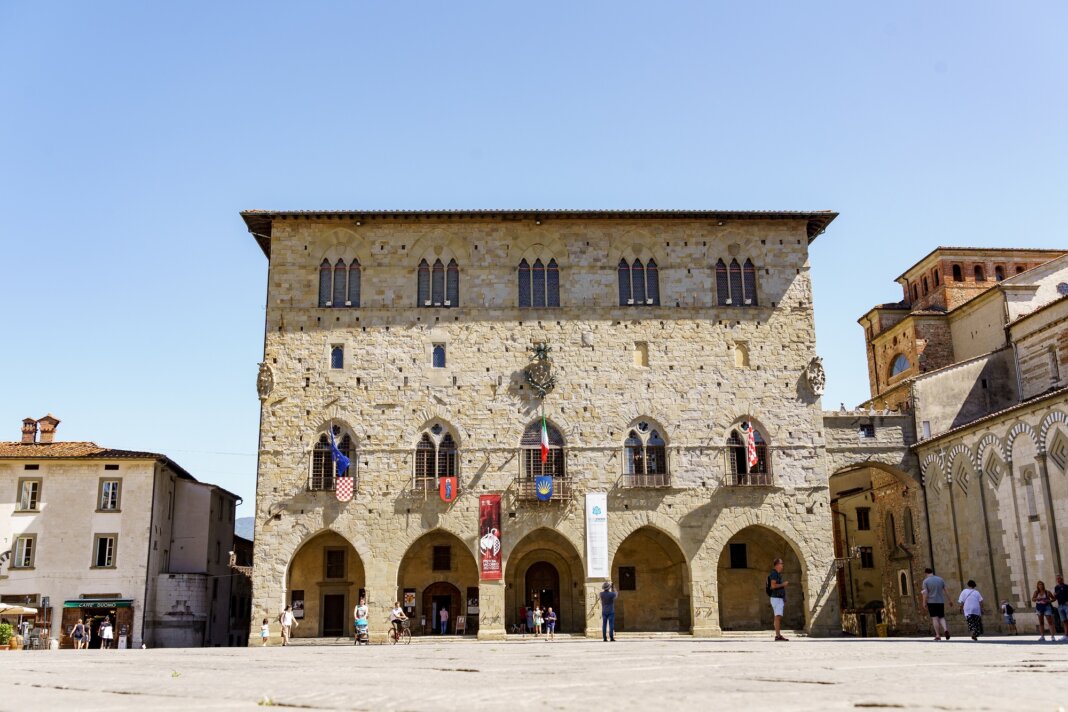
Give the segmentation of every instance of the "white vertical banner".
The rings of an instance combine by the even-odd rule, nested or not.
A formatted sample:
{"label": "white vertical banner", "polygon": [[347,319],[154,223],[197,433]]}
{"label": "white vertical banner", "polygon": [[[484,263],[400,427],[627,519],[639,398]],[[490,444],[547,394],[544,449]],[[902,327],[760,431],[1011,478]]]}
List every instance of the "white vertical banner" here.
{"label": "white vertical banner", "polygon": [[592,578],[608,578],[610,565],[608,559],[608,536],[607,493],[603,492],[586,493],[586,535],[587,577]]}

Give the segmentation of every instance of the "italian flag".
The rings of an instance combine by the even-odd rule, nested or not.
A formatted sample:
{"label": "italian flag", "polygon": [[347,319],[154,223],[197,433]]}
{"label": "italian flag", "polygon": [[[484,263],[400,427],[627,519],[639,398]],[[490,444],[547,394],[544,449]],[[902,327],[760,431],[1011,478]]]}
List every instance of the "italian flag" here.
{"label": "italian flag", "polygon": [[547,430],[546,420],[543,414],[542,420],[541,435],[541,463],[544,464],[547,460],[549,452],[549,442]]}

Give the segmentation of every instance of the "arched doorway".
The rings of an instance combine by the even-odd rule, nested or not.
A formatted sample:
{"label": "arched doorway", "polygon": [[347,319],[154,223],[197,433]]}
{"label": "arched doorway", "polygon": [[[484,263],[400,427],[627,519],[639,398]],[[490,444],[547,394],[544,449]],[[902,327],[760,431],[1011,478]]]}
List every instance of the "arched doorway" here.
{"label": "arched doorway", "polygon": [[805,627],[806,594],[801,563],[792,545],[780,534],[765,527],[754,525],[741,530],[731,537],[721,554],[718,566],[718,588],[720,625],[723,631],[754,630],[771,630],[773,626],[773,615],[765,590],[765,582],[775,558],[782,558],[784,562],[783,579],[789,583],[783,620],[783,629],[801,629]]}
{"label": "arched doorway", "polygon": [[544,611],[551,607],[556,611],[559,611],[560,590],[560,580],[559,573],[554,565],[546,561],[539,561],[528,568],[525,577],[525,587],[526,599],[536,607],[540,606]]}
{"label": "arched doorway", "polygon": [[505,622],[509,630],[520,622],[520,610],[538,604],[545,608],[552,606],[558,617],[557,632],[580,633],[585,631],[585,618],[583,604],[584,589],[582,585],[584,572],[581,558],[568,540],[557,532],[549,529],[538,529],[524,537],[510,552],[505,563],[506,594],[505,601]]}
{"label": "arched doorway", "polygon": [[352,611],[365,586],[365,575],[362,561],[352,545],[337,532],[324,531],[308,540],[301,546],[291,560],[288,573],[287,604],[292,606],[299,625],[293,630],[293,637],[338,637],[350,635],[353,626]]}
{"label": "arched doorway", "polygon": [[438,581],[423,589],[422,606],[423,613],[432,624],[432,634],[442,634],[440,623],[440,611],[444,609],[448,612],[448,618],[446,622],[445,634],[455,631],[457,617],[465,608],[465,601],[457,587],[447,582]]}
{"label": "arched doorway", "polygon": [[615,554],[611,571],[619,595],[616,604],[616,630],[630,632],[689,632],[691,625],[689,573],[687,562],[680,548],[671,537],[656,528],[647,526],[634,531],[620,544]]}
{"label": "arched doorway", "polygon": [[413,633],[439,634],[439,611],[444,607],[449,613],[447,632],[455,631],[458,617],[465,617],[465,633],[476,632],[478,627],[479,589],[478,568],[470,547],[455,535],[443,530],[433,530],[417,539],[408,549],[401,561],[397,581],[397,597],[411,620]]}

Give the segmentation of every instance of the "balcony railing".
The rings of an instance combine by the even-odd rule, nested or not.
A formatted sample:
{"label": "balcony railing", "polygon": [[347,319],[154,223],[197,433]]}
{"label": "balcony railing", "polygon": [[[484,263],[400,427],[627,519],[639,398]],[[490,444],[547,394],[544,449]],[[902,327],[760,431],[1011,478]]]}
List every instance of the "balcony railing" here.
{"label": "balcony railing", "polygon": [[[314,474],[309,477],[308,481],[307,490],[312,492],[325,491],[332,492],[336,490],[336,484],[337,478],[332,475],[318,475]],[[355,467],[346,472],[346,477],[351,473],[354,478],[353,485],[354,492],[358,491],[359,487],[359,478],[355,471]]]}
{"label": "balcony railing", "polygon": [[774,484],[772,474],[767,472],[750,472],[748,473],[728,473],[725,478],[725,486],[771,486]]}
{"label": "balcony railing", "polygon": [[660,473],[638,474],[634,473],[628,474],[623,474],[621,482],[622,486],[626,488],[662,488],[671,486],[671,478],[669,472]]}
{"label": "balcony railing", "polygon": [[[547,502],[565,502],[570,501],[572,494],[572,488],[570,479],[563,477],[553,477],[553,491],[551,496]],[[544,501],[539,499],[536,492],[534,479],[522,478],[516,480],[517,488],[517,499],[521,501]]]}

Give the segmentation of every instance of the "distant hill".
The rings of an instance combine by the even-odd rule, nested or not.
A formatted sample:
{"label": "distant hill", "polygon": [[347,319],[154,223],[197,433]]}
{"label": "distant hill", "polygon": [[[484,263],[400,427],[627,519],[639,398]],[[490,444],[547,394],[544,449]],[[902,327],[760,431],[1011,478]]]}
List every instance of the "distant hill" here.
{"label": "distant hill", "polygon": [[246,539],[252,540],[254,535],[254,517],[243,517],[235,519],[235,535],[242,537]]}

